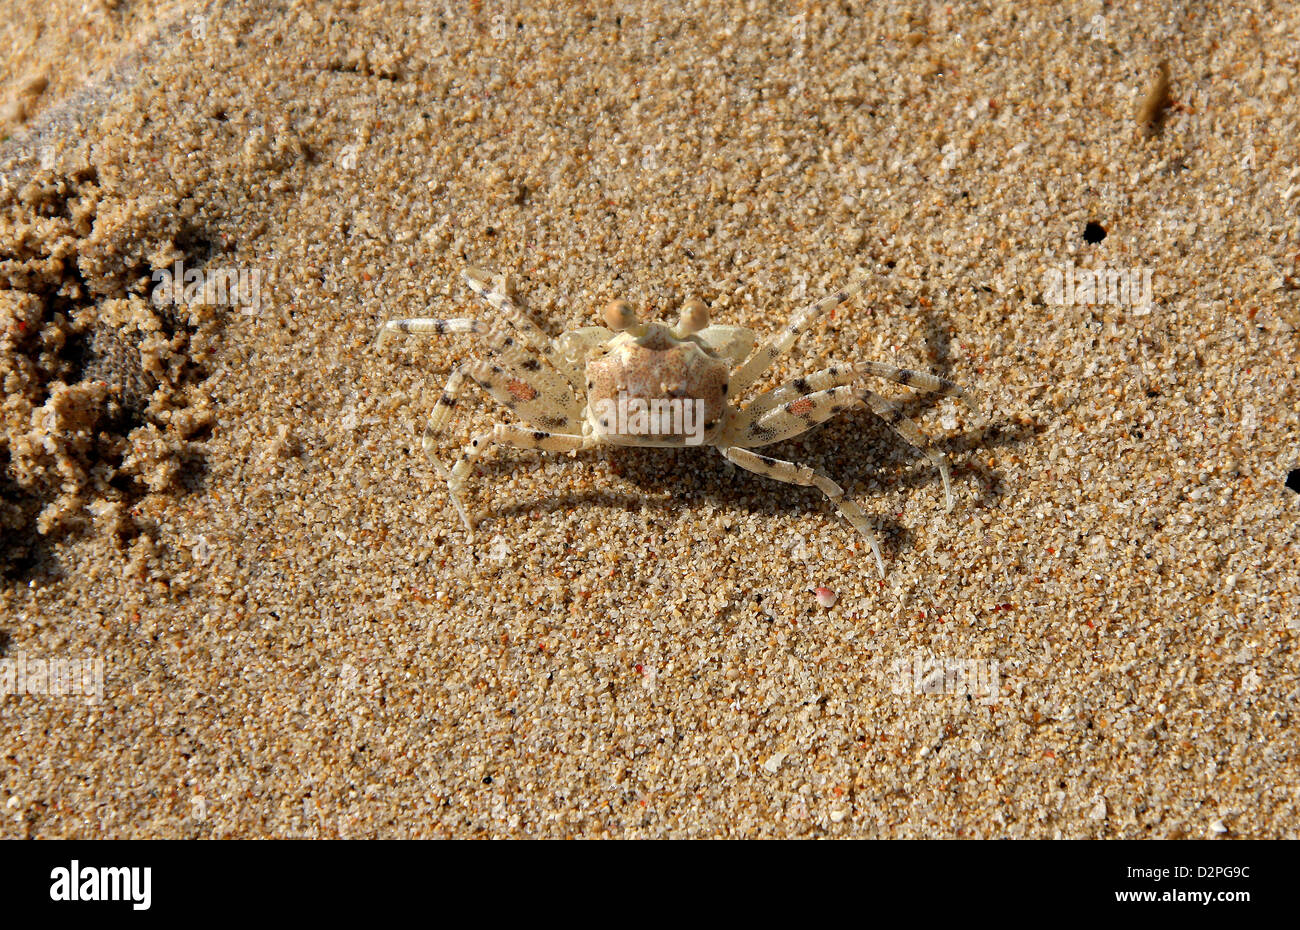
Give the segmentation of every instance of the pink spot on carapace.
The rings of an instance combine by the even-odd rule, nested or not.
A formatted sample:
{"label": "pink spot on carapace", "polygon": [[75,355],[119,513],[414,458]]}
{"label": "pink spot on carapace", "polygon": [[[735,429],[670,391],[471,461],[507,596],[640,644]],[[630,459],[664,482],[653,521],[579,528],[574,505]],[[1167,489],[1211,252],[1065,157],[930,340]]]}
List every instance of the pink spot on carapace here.
{"label": "pink spot on carapace", "polygon": [[538,392],[529,385],[522,381],[517,379],[511,379],[506,384],[507,390],[520,401],[531,401],[537,397]]}

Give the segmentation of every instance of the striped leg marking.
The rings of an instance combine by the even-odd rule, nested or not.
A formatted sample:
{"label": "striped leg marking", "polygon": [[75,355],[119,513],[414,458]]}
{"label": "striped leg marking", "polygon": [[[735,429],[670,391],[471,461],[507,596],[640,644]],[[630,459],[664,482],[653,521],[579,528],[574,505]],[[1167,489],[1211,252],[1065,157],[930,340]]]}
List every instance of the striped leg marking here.
{"label": "striped leg marking", "polygon": [[472,439],[447,475],[450,497],[468,530],[473,533],[474,525],[463,503],[461,491],[478,458],[492,445],[503,445],[523,449],[538,449],[551,452],[562,452],[584,449],[595,445],[597,441],[594,437],[530,430],[526,428],[503,424],[496,424],[492,431],[479,434]]}
{"label": "striped leg marking", "polygon": [[[465,281],[474,292],[486,300],[503,315],[507,323],[518,332],[525,344],[536,352],[556,369],[568,377],[571,369],[558,354],[552,341],[523,311],[512,299],[501,290],[492,286],[486,274],[476,269],[468,269],[463,274]],[[581,385],[579,380],[574,387]]]}
{"label": "striped leg marking", "polygon": [[831,309],[846,301],[864,287],[869,279],[863,278],[839,291],[797,312],[779,333],[759,347],[730,377],[731,396],[738,398],[779,358],[792,347],[799,337],[814,325],[819,318]]}
{"label": "striped leg marking", "polygon": [[952,381],[927,373],[899,367],[879,362],[864,362],[855,366],[860,373],[880,377],[903,385],[916,387],[922,390],[946,396],[955,396],[968,401],[968,394],[966,390]]}
{"label": "striped leg marking", "polygon": [[460,401],[466,379],[465,366],[457,366],[452,372],[444,389],[438,400],[422,434],[422,446],[425,453],[433,460],[443,477],[447,477],[448,472],[436,455],[437,437],[444,429],[453,409]]}
{"label": "striped leg marking", "polygon": [[375,340],[375,347],[381,347],[396,333],[415,335],[436,335],[470,333],[487,333],[487,326],[481,321],[470,318],[441,319],[427,318],[408,318],[386,321],[381,327]]}
{"label": "striped leg marking", "polygon": [[884,565],[877,538],[861,509],[852,501],[845,498],[842,488],[822,472],[807,466],[801,466],[789,461],[767,457],[739,447],[734,446],[721,449],[723,455],[737,465],[750,471],[782,482],[803,486],[815,486],[824,493],[851,524],[869,542],[881,577],[885,577]]}

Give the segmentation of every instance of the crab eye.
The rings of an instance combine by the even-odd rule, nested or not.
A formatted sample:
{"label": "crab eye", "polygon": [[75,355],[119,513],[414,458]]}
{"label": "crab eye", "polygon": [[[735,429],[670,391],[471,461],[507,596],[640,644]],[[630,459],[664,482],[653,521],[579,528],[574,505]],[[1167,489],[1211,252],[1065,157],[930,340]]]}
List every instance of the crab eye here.
{"label": "crab eye", "polygon": [[677,330],[682,334],[692,334],[704,329],[709,325],[709,312],[706,304],[698,298],[692,298],[683,305]]}
{"label": "crab eye", "polygon": [[626,330],[636,325],[637,319],[630,305],[626,300],[617,299],[609,302],[604,309],[604,319],[607,325],[611,330],[618,331]]}

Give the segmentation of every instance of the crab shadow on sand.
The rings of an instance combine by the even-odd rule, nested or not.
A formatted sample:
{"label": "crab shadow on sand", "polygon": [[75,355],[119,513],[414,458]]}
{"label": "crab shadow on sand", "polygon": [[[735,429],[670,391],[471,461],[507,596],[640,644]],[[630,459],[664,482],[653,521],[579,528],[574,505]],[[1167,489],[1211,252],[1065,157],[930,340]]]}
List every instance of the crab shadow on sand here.
{"label": "crab shadow on sand", "polygon": [[[740,469],[712,448],[674,450],[609,447],[578,455],[573,467],[589,467],[603,459],[616,477],[637,487],[637,494],[616,487],[546,496],[487,508],[476,514],[481,525],[495,519],[592,505],[634,512],[649,510],[689,512],[702,502],[721,509],[732,509],[771,516],[835,511],[819,490],[781,483]],[[847,415],[798,439],[763,448],[763,453],[805,464],[818,463],[865,510],[886,551],[899,552],[910,546],[911,533],[897,521],[881,514],[880,496],[864,485],[863,478],[872,475],[887,488],[912,488],[941,485],[938,470],[917,451],[911,464],[895,467],[892,460],[908,454],[909,447],[864,409],[859,416]],[[967,461],[969,451],[1026,442],[1035,432],[1033,427],[999,424],[935,442],[935,447],[947,453],[953,467],[953,481],[959,509],[963,506],[962,486],[976,485],[978,497],[964,505],[993,506],[1004,491],[998,474]],[[482,464],[475,483],[482,489],[530,465],[513,454]],[[540,462],[539,453],[521,453]],[[935,504],[942,508],[941,490]]]}

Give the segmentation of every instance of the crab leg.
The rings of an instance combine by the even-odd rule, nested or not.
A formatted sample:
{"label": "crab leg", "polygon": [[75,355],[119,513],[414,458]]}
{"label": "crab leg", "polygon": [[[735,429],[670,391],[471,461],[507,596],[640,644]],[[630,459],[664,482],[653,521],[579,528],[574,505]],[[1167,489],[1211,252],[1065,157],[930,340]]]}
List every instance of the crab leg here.
{"label": "crab leg", "polygon": [[584,449],[595,445],[598,441],[595,437],[540,431],[504,424],[496,424],[492,430],[473,437],[447,475],[450,497],[468,530],[473,533],[474,525],[461,499],[461,491],[477,460],[491,445],[503,445],[523,449],[538,449],[551,452],[562,452]]}
{"label": "crab leg", "polygon": [[854,502],[845,498],[842,488],[821,471],[808,466],[800,466],[793,462],[764,456],[736,446],[719,449],[725,457],[746,470],[783,482],[803,486],[815,486],[827,496],[839,511],[868,542],[874,555],[880,575],[885,578],[884,565],[876,535],[870,526],[864,513]]}
{"label": "crab leg", "polygon": [[733,420],[733,432],[738,433],[774,407],[812,393],[847,384],[859,377],[857,372],[851,365],[837,365],[795,379],[761,394],[740,411],[740,415]]}
{"label": "crab leg", "polygon": [[748,418],[744,411],[728,436],[738,435],[734,445],[746,448],[771,444],[802,433],[823,422],[841,410],[859,402],[864,403],[909,444],[919,449],[939,469],[944,489],[946,510],[951,511],[954,506],[949,464],[943,453],[933,449],[929,440],[897,403],[860,386],[841,385],[802,395],[762,414],[755,419]]}
{"label": "crab leg", "polygon": [[823,314],[847,300],[866,286],[868,279],[864,278],[797,312],[779,333],[760,346],[730,377],[730,395],[738,398],[780,357],[790,349],[802,334],[808,330]]}
{"label": "crab leg", "polygon": [[744,412],[733,429],[740,436],[735,444],[746,448],[771,444],[807,431],[858,401],[852,387],[842,384],[824,390],[803,394],[775,408],[762,413],[757,418],[749,419]]}
{"label": "crab leg", "polygon": [[446,472],[436,457],[436,439],[460,398],[466,378],[475,382],[496,400],[527,422],[534,422],[552,429],[573,429],[581,418],[581,408],[576,405],[571,391],[556,375],[538,371],[527,371],[510,363],[509,358],[523,358],[524,364],[537,361],[527,356],[511,356],[507,352],[494,363],[475,360],[456,367],[425,428],[421,444],[442,471]]}
{"label": "crab leg", "polygon": [[915,386],[923,390],[967,399],[967,391],[955,383],[933,375],[877,362],[866,362],[851,365],[845,364],[833,366],[795,379],[760,395],[742,409],[743,418],[738,421],[739,425],[746,425],[777,405],[808,394],[849,383],[866,375],[876,375],[904,385]]}
{"label": "crab leg", "polygon": [[452,410],[460,401],[466,378],[464,366],[457,366],[452,372],[427,422],[422,435],[422,446],[425,452],[442,468],[436,457],[436,438],[443,430]]}
{"label": "crab leg", "polygon": [[568,378],[575,388],[581,387],[581,375],[560,357],[553,342],[502,289],[491,286],[485,274],[478,270],[471,269],[463,272],[463,277],[470,288],[503,314],[508,324],[520,334],[525,344]]}
{"label": "crab leg", "polygon": [[956,383],[932,374],[894,366],[886,363],[870,361],[858,363],[855,367],[860,373],[877,376],[907,386],[913,386],[925,391],[947,396],[955,396],[967,400],[968,396],[967,391]]}
{"label": "crab leg", "polygon": [[375,341],[375,347],[382,347],[394,333],[420,335],[441,335],[451,333],[484,333],[488,331],[486,324],[478,320],[470,318],[440,319],[430,318],[409,318],[389,320],[382,325]]}
{"label": "crab leg", "polygon": [[944,454],[931,448],[930,441],[896,403],[860,386],[848,386],[863,374],[883,375],[901,383],[915,385],[965,397],[963,389],[944,379],[874,362],[850,366],[836,366],[797,378],[761,395],[734,417],[721,444],[749,448],[771,444],[804,432],[852,404],[864,403],[910,444],[922,451],[939,469],[944,486],[946,509],[950,512],[954,506],[949,465]]}

